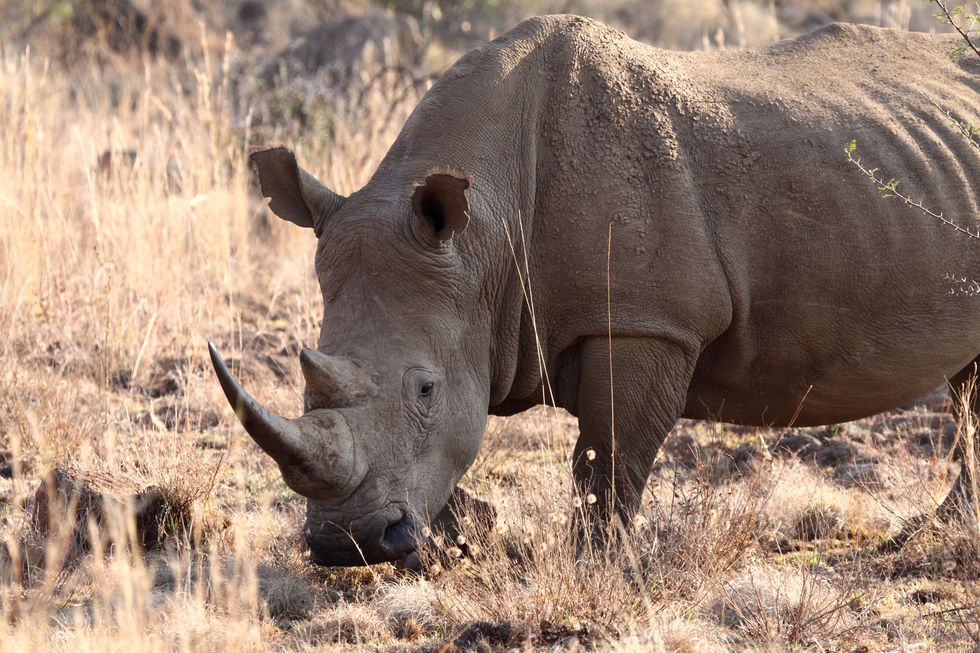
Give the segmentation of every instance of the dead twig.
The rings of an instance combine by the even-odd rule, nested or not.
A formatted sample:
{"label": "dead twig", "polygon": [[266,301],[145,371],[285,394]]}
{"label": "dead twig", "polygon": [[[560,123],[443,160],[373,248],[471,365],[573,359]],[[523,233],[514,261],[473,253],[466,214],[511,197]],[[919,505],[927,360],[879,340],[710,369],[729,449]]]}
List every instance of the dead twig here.
{"label": "dead twig", "polygon": [[[968,47],[980,58],[980,49],[973,41],[970,35],[972,28],[972,22],[970,28],[964,31],[954,19],[952,13],[948,8],[947,4],[942,0],[932,0],[940,9],[942,18],[957,31],[957,32],[965,41]],[[975,24],[976,18],[971,16]]]}
{"label": "dead twig", "polygon": [[880,168],[868,168],[862,162],[860,157],[855,158],[853,155],[856,149],[856,141],[852,140],[845,148],[848,161],[860,170],[877,188],[884,198],[898,198],[906,205],[917,209],[956,231],[976,240],[980,240],[980,227],[973,231],[958,224],[925,206],[921,201],[917,201],[897,190],[899,182],[894,178],[886,181],[878,173]]}

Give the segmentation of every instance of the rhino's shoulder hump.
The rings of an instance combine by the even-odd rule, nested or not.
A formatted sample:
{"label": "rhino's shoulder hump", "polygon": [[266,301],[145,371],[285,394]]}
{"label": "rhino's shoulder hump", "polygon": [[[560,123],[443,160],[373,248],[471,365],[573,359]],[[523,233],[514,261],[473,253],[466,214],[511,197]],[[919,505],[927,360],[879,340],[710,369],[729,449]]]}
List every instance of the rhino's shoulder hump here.
{"label": "rhino's shoulder hump", "polygon": [[549,34],[573,38],[586,38],[590,35],[625,35],[622,31],[606,24],[584,16],[572,14],[553,14],[533,17],[525,20],[511,30],[506,34],[521,34],[531,31],[539,31]]}
{"label": "rhino's shoulder hump", "polygon": [[487,81],[498,80],[509,74],[511,70],[532,55],[539,64],[581,61],[595,62],[623,60],[622,53],[638,44],[620,30],[583,16],[559,14],[531,17],[496,39],[467,53],[454,64],[444,76],[446,80],[479,75]]}
{"label": "rhino's shoulder hump", "polygon": [[600,52],[614,44],[637,44],[621,30],[584,16],[569,14],[537,16],[527,19],[498,39],[504,41],[522,40],[530,38],[536,41],[539,47],[559,52],[574,50]]}

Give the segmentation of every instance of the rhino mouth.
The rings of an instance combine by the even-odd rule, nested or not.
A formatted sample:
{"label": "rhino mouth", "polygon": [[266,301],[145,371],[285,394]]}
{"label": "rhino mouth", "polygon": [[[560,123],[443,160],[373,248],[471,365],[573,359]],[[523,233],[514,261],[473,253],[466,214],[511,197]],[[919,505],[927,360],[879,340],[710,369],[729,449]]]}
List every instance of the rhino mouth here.
{"label": "rhino mouth", "polygon": [[393,520],[387,523],[383,521],[373,529],[371,535],[358,541],[346,536],[347,545],[342,547],[334,537],[325,536],[322,528],[313,527],[308,521],[306,528],[306,539],[310,552],[312,562],[325,566],[359,566],[390,562],[398,567],[415,568],[419,566],[417,553],[419,528],[417,520],[408,512],[400,510]]}
{"label": "rhino mouth", "polygon": [[381,553],[391,561],[402,559],[416,550],[417,529],[415,520],[410,513],[403,513],[402,518],[386,528],[380,546]]}

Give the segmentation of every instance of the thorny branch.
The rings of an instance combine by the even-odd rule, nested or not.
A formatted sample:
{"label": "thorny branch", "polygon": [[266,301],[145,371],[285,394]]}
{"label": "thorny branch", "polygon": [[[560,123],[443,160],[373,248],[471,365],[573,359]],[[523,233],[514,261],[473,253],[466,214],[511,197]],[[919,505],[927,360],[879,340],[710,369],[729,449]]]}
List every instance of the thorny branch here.
{"label": "thorny branch", "polygon": [[970,16],[971,20],[970,26],[964,31],[954,19],[952,13],[948,8],[945,0],[932,0],[940,9],[943,19],[956,30],[965,41],[968,47],[972,49],[975,54],[980,58],[980,49],[973,41],[970,34],[976,22],[976,16]]}
{"label": "thorny branch", "polygon": [[937,108],[947,116],[957,127],[968,140],[971,145],[980,151],[980,127],[972,124],[966,121],[962,121],[953,116],[950,110],[945,108],[940,105],[936,104]]}
{"label": "thorny branch", "polygon": [[949,290],[949,294],[953,295],[970,296],[980,296],[980,281],[962,276],[955,276],[947,273],[943,276],[945,280],[952,282],[952,286]]}
{"label": "thorny branch", "polygon": [[897,189],[898,181],[894,179],[886,181],[878,174],[879,168],[868,168],[862,164],[860,157],[855,158],[853,154],[856,148],[856,143],[852,140],[845,150],[849,162],[856,166],[877,188],[884,198],[899,198],[905,205],[916,208],[927,215],[939,221],[943,224],[975,240],[980,240],[980,226],[974,231],[960,225],[944,217],[943,213],[937,213],[929,209],[920,201],[913,200],[909,195],[905,195]]}

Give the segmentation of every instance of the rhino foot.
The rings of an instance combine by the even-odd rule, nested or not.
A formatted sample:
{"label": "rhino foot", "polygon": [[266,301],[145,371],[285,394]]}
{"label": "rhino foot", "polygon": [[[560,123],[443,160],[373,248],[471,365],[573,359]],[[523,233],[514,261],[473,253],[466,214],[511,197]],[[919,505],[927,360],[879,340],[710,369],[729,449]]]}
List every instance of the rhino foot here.
{"label": "rhino foot", "polygon": [[440,511],[432,521],[431,526],[433,531],[441,532],[448,539],[455,541],[462,532],[462,526],[467,520],[487,526],[492,526],[496,520],[496,511],[491,504],[476,497],[470,492],[458,486],[454,490],[447,505]]}
{"label": "rhino foot", "polygon": [[[444,542],[452,542],[448,546],[457,546],[462,556],[468,556],[470,553],[468,544],[457,544],[466,524],[476,523],[488,528],[493,526],[496,520],[496,509],[489,503],[477,498],[467,490],[457,486],[454,490],[447,504],[431,521],[430,529],[433,534],[425,539],[425,543],[434,549],[437,547],[432,535],[441,535]],[[417,549],[394,563],[396,569],[417,572],[424,571],[425,565]]]}

